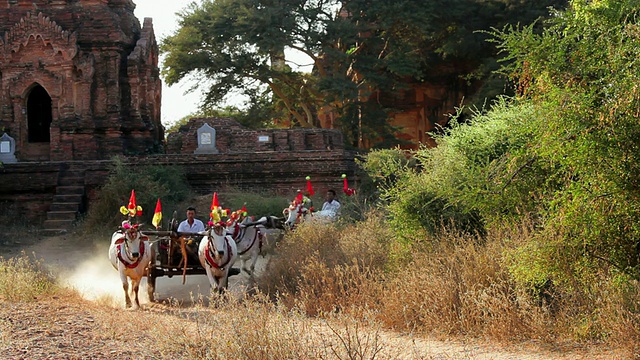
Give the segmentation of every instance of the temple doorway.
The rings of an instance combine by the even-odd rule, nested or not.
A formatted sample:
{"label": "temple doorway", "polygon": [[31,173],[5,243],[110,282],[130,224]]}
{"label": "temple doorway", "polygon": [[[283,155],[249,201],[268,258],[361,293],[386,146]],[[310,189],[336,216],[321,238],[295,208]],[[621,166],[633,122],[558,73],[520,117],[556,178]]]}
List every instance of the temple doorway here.
{"label": "temple doorway", "polygon": [[31,91],[28,96],[27,103],[28,138],[29,143],[46,143],[50,142],[50,127],[52,120],[52,102],[51,98],[45,89],[40,85],[36,85]]}

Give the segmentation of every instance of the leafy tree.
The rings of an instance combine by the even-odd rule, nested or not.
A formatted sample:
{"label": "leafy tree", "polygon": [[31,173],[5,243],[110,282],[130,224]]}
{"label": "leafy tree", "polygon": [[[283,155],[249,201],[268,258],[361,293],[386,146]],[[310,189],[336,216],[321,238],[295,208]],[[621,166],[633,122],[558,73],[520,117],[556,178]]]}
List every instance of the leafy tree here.
{"label": "leafy tree", "polygon": [[640,2],[634,0],[612,1],[581,1],[575,0],[567,11],[558,13],[548,24],[549,28],[537,35],[530,26],[519,29],[511,28],[496,34],[504,51],[513,62],[503,70],[517,80],[523,101],[534,103],[539,117],[529,119],[533,138],[514,157],[521,159],[535,159],[535,166],[542,170],[528,176],[545,176],[547,187],[529,189],[542,200],[541,216],[544,220],[537,244],[528,244],[528,258],[521,268],[537,264],[555,279],[571,280],[588,287],[600,268],[640,279],[640,127],[638,120],[640,97],[638,90],[638,69],[635,65],[640,54]]}
{"label": "leafy tree", "polygon": [[205,105],[218,104],[231,89],[240,89],[249,94],[265,86],[281,101],[282,105],[296,120],[301,126],[312,126],[314,121],[314,104],[307,99],[312,97],[317,100],[314,87],[306,85],[303,74],[292,70],[285,62],[284,53],[285,48],[296,49],[308,55],[317,63],[320,59],[318,53],[326,45],[322,36],[325,25],[333,16],[331,8],[336,6],[337,1],[303,1],[205,0],[199,5],[192,2],[180,15],[180,30],[162,41],[161,50],[167,54],[163,66],[163,74],[168,84],[174,84],[187,75],[192,74],[206,80],[202,85],[207,87]]}
{"label": "leafy tree", "polygon": [[[385,0],[203,0],[200,5],[193,3],[182,12],[179,31],[163,40],[160,48],[167,55],[163,64],[163,75],[170,85],[189,75],[203,79],[198,85],[207,89],[205,106],[217,105],[231,89],[239,89],[257,99],[256,94],[272,94],[274,116],[304,127],[317,126],[317,114],[325,105],[338,115],[338,127],[344,131],[350,143],[361,148],[365,140],[385,147],[399,143],[388,123],[389,114],[399,111],[394,106],[394,98],[399,97],[414,84],[424,82],[443,84],[453,91],[462,91],[466,83],[484,82],[497,67],[495,48],[486,42],[487,34],[478,31],[520,22],[528,24],[548,11],[547,6],[563,6],[567,1],[552,0],[525,2],[517,0],[435,0],[423,2],[404,0],[390,2]],[[313,74],[304,74],[291,68],[285,57],[285,50],[292,49],[306,54],[314,65]],[[485,84],[501,84],[495,87],[487,86],[482,91],[483,96],[492,96],[505,91],[504,81],[494,81]]]}

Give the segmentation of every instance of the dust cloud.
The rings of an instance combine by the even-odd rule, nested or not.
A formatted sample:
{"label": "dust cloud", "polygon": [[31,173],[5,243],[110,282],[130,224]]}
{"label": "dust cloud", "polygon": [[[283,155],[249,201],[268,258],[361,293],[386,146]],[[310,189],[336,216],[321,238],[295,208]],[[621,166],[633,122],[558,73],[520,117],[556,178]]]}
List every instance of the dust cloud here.
{"label": "dust cloud", "polygon": [[[102,303],[110,306],[123,308],[125,303],[123,287],[117,271],[111,264],[108,258],[109,238],[102,241],[92,241],[80,242],[76,239],[69,239],[64,236],[56,236],[44,239],[38,243],[24,250],[27,254],[32,254],[44,264],[54,275],[62,286],[73,288],[85,299]],[[168,303],[186,306],[199,302],[207,303],[210,295],[210,285],[206,275],[186,275],[184,285],[182,276],[160,277],[156,279],[155,302]],[[254,285],[253,279],[244,273],[229,278],[229,289],[235,294],[240,297]],[[141,306],[150,303],[147,293],[146,277],[142,279],[138,295]],[[279,234],[271,233],[267,234],[267,241],[263,249],[267,251],[271,250]],[[268,261],[269,255],[259,257],[256,269],[258,275],[263,271]],[[239,268],[242,262],[238,261],[234,266]]]}

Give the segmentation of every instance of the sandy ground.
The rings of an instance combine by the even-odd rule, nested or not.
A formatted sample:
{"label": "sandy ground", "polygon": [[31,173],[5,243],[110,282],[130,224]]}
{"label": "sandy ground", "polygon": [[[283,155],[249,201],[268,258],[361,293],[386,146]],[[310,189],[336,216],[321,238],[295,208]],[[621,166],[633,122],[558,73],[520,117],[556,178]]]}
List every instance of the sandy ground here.
{"label": "sandy ground", "polygon": [[[7,257],[19,255],[22,251],[41,260],[45,266],[65,281],[65,285],[77,289],[88,300],[100,299],[100,305],[110,301],[114,308],[124,308],[124,296],[117,273],[108,260],[108,238],[103,241],[80,243],[70,241],[66,236],[56,236],[20,244],[16,243],[0,246],[0,256]],[[626,359],[620,354],[601,349],[548,349],[543,344],[529,343],[506,347],[500,345],[467,340],[443,341],[422,338],[390,332],[383,332],[380,337],[386,348],[395,350],[400,354],[398,359],[494,359],[498,360],[519,359],[526,360],[549,359]],[[205,275],[187,275],[185,284],[182,283],[182,276],[164,277],[158,278],[156,284],[156,301],[161,304],[169,302],[188,307],[195,301],[206,302],[209,292],[209,284]],[[27,321],[30,316],[46,316],[53,311],[57,313],[55,300],[43,303],[30,310],[6,309],[0,310],[0,325],[4,322],[15,324]],[[11,359],[34,358],[86,358],[84,354],[59,352],[57,356],[54,350],[46,349],[51,356],[41,357],[34,353],[24,352],[23,347],[32,345],[8,343],[7,353]],[[251,286],[251,278],[244,273],[230,278],[229,288],[239,297]],[[63,306],[63,311],[69,312],[66,322],[66,327],[59,331],[72,331],[69,324],[75,324],[74,318],[85,315],[82,309],[72,311]],[[26,338],[33,337],[34,328],[23,326],[13,330],[15,336]],[[140,291],[141,303],[143,307],[151,306],[146,295],[146,283]],[[264,270],[269,257],[260,257],[257,267],[258,273]],[[91,358],[100,358],[100,352],[110,350],[93,346]],[[265,248],[272,247],[277,234],[271,234]],[[78,320],[79,326],[87,326]],[[118,354],[106,353],[111,357]],[[3,334],[0,327],[0,341]],[[59,351],[70,351],[70,349],[63,349]],[[31,354],[24,357],[19,354]],[[61,347],[57,344],[51,347]]]}

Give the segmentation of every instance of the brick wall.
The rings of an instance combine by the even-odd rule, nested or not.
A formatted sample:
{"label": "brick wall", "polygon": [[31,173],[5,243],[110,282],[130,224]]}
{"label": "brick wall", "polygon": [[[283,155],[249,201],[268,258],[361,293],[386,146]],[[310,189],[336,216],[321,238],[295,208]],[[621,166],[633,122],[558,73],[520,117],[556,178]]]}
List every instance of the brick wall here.
{"label": "brick wall", "polygon": [[6,164],[0,168],[0,212],[4,214],[9,211],[13,212],[17,217],[31,220],[38,224],[44,220],[46,212],[51,204],[57,183],[58,175],[60,168],[60,163],[26,163]]}
{"label": "brick wall", "polygon": [[344,149],[343,134],[337,129],[321,129],[317,128],[311,129],[274,129],[254,130],[248,129],[230,118],[193,118],[177,132],[169,134],[167,141],[167,154],[193,154],[198,146],[197,137],[197,130],[205,124],[207,124],[216,130],[216,147],[220,153],[239,153],[266,152],[270,151],[279,152],[304,151],[338,151]]}
{"label": "brick wall", "polygon": [[[184,155],[173,154],[126,157],[125,162],[133,167],[141,164],[182,166],[186,173],[189,185],[198,193],[207,194],[231,188],[257,192],[267,192],[294,196],[297,189],[305,189],[306,183],[305,176],[311,176],[315,191],[321,193],[330,188],[340,190],[342,186],[341,174],[346,173],[355,181],[353,177],[355,169],[354,153],[342,150],[309,150],[305,151],[275,152],[271,151],[248,153]],[[17,207],[19,215],[32,219],[35,224],[40,223],[44,220],[54,195],[59,173],[66,166],[85,169],[84,181],[88,201],[95,199],[97,191],[107,177],[110,161],[106,160],[95,161],[39,162],[5,164],[0,170],[0,206],[8,206]]]}

